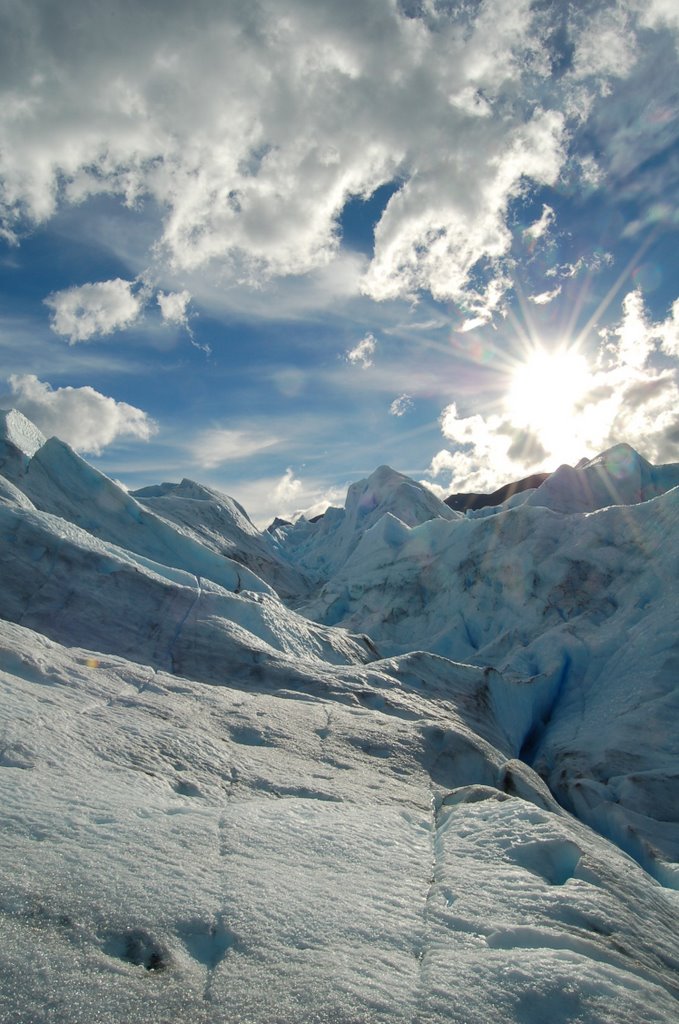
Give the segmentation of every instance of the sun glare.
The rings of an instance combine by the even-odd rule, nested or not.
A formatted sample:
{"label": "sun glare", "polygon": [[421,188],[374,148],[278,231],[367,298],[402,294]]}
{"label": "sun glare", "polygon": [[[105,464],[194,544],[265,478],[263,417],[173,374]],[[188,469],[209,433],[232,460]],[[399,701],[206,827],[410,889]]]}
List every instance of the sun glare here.
{"label": "sun glare", "polygon": [[542,446],[552,456],[566,462],[570,458],[577,431],[575,422],[579,404],[591,386],[591,374],[586,359],[577,350],[564,347],[555,351],[536,347],[514,371],[505,402],[508,415],[514,424],[536,435]]}

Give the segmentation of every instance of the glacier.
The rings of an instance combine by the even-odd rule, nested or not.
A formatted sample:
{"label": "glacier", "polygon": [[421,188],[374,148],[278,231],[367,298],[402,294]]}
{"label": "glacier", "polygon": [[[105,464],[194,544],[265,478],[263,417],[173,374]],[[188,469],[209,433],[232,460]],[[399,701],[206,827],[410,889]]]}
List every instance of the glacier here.
{"label": "glacier", "polygon": [[0,792],[0,1020],[2,1024],[259,1022],[523,1024],[675,1022],[679,1014],[678,900],[679,878],[679,645],[677,631],[679,465],[653,466],[625,444],[555,474],[497,506],[456,513],[423,486],[386,466],[350,487],[344,508],[259,532],[236,500],[193,481],[153,484],[130,495],[55,438],[47,439],[15,410],[0,413]]}

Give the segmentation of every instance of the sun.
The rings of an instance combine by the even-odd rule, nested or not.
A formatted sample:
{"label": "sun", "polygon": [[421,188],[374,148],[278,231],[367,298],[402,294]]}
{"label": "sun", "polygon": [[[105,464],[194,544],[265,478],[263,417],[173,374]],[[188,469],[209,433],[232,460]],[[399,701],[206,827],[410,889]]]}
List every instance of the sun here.
{"label": "sun", "polygon": [[578,434],[576,427],[586,394],[592,388],[592,374],[586,359],[577,349],[565,345],[552,351],[537,345],[513,371],[505,400],[506,411],[513,425],[536,436],[541,445],[550,456],[566,462],[572,457]]}

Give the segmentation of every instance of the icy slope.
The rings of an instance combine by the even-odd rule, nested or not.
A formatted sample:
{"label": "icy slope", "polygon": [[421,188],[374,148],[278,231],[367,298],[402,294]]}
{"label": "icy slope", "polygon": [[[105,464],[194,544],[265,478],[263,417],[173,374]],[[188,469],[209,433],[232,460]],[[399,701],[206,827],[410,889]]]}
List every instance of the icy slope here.
{"label": "icy slope", "polygon": [[679,885],[676,863],[679,859],[679,741],[674,724],[679,713],[679,645],[676,628],[679,599],[679,488],[650,501],[630,506],[614,506],[590,515],[563,515],[538,507],[522,507],[488,518],[453,522],[433,521],[411,530],[387,516],[364,536],[356,551],[306,611],[318,621],[366,631],[384,654],[423,648],[457,660],[493,666],[509,676],[543,682],[542,727],[535,731],[535,686],[529,699],[532,714],[525,718],[521,699],[507,703],[503,719],[518,756],[534,765],[563,804],[621,845],[665,883]]}
{"label": "icy slope", "polygon": [[[102,541],[66,520],[38,511],[12,499],[12,485],[4,487],[5,500],[0,504],[0,567],[3,583],[0,593],[0,618],[24,624],[66,644],[79,644],[85,639],[96,650],[119,653],[137,661],[208,681],[220,682],[227,665],[252,664],[261,652],[277,650],[295,657],[345,662],[370,660],[374,655],[366,642],[350,638],[345,632],[316,625],[286,609],[254,574],[239,565],[233,571],[233,594],[200,574],[219,558],[192,542],[199,555],[192,573],[149,560],[129,550]],[[257,589],[240,590],[253,580]]]}
{"label": "icy slope", "polygon": [[272,593],[271,588],[250,570],[213,551],[145,509],[121,487],[91,466],[58,438],[51,438],[42,445],[29,460],[22,462],[16,448],[1,468],[0,472],[20,489],[39,510],[50,513],[78,526],[100,539],[111,542],[152,560],[202,576],[230,590],[244,589]]}
{"label": "icy slope", "polygon": [[313,524],[302,518],[290,526],[279,526],[273,533],[289,557],[315,582],[324,581],[340,568],[355,549],[363,536],[386,515],[391,515],[408,526],[413,526],[435,519],[453,520],[461,517],[425,487],[385,465],[365,479],[349,486],[344,509],[331,508]]}
{"label": "icy slope", "polygon": [[309,589],[309,584],[299,570],[288,562],[273,536],[267,532],[261,533],[252,523],[244,509],[233,499],[217,491],[184,478],[179,484],[164,484],[145,488],[131,493],[143,506],[211,550],[228,557],[246,566],[271,585],[278,594],[285,599],[299,600]]}
{"label": "icy slope", "polygon": [[[19,626],[0,623],[0,677],[8,716],[0,754],[0,791],[4,815],[0,846],[4,878],[0,898],[0,1019],[5,1024],[56,1022],[226,1024],[235,1021],[269,1022],[485,1024],[491,1019],[505,1023],[671,1024],[677,1009],[676,902],[618,850],[567,815],[492,786],[494,748],[460,743],[464,734],[438,700],[394,686],[394,679],[372,667],[319,671],[320,693],[297,695],[279,679],[280,694],[198,685],[116,658],[63,648]],[[355,694],[370,691],[374,706],[362,706]],[[462,678],[461,699],[473,690]]]}

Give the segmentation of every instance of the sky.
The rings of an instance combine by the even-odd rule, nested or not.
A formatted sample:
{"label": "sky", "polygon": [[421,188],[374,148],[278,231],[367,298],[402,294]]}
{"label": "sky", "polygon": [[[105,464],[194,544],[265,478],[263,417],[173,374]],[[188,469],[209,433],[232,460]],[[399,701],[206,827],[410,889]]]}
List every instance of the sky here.
{"label": "sky", "polygon": [[237,497],[260,527],[276,516],[342,503],[347,485],[385,463],[429,485],[439,494],[492,490],[509,480],[595,455],[618,441],[630,443],[652,462],[679,461],[679,8],[674,0],[584,0],[576,4],[538,0],[196,0],[190,5],[167,0],[0,0],[0,408],[18,408],[48,435],[57,434],[104,472],[129,488],[189,477]]}

